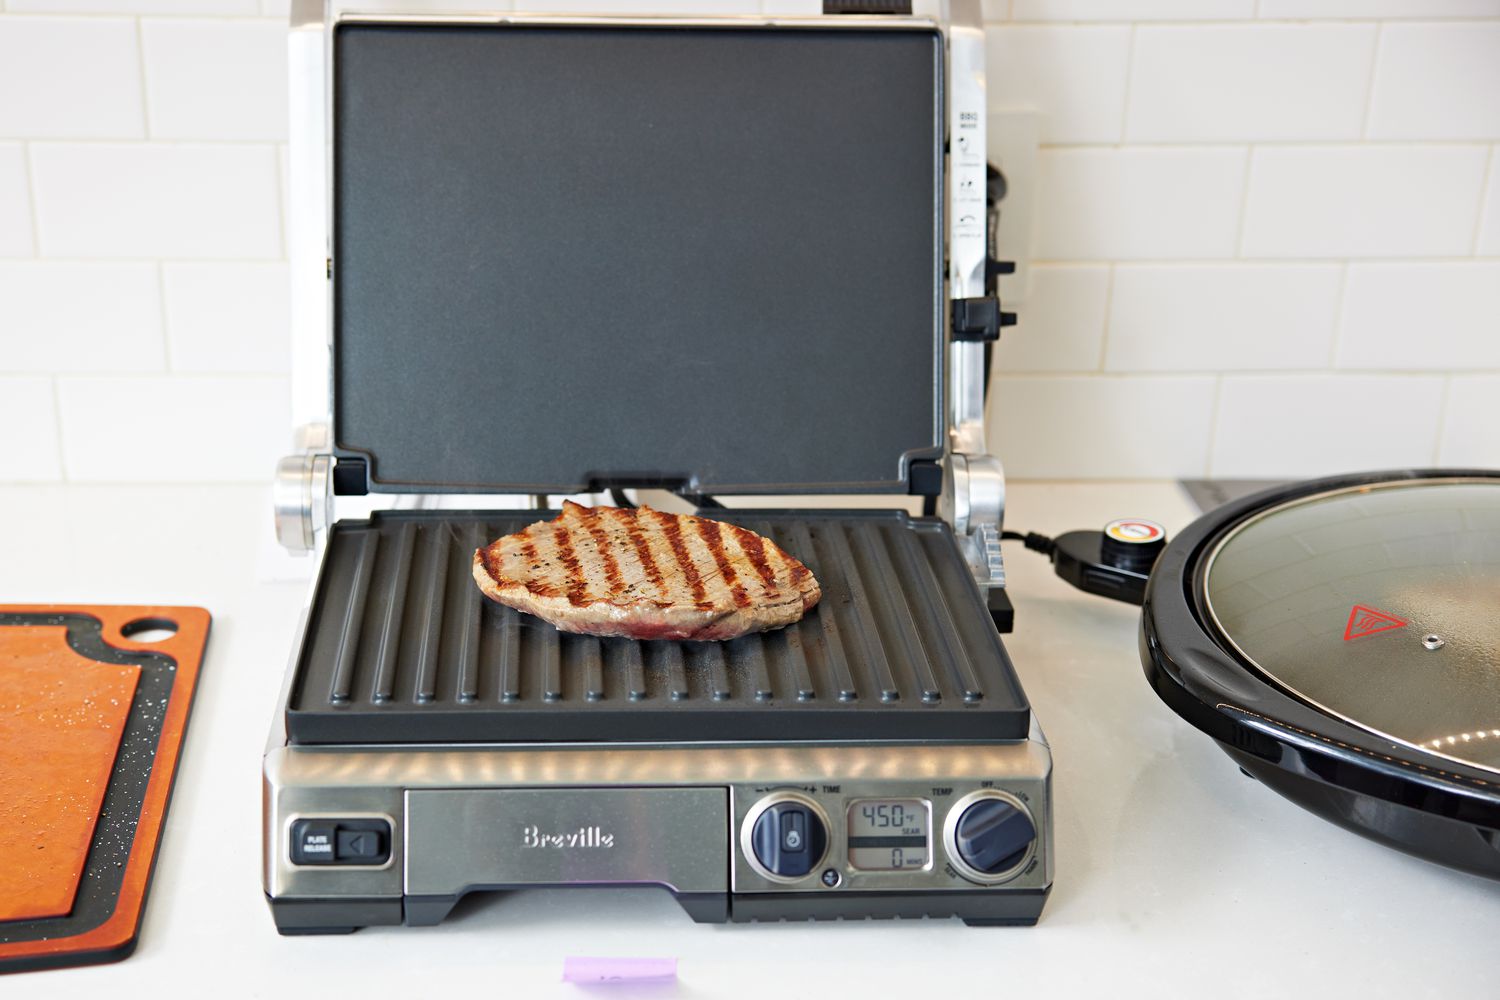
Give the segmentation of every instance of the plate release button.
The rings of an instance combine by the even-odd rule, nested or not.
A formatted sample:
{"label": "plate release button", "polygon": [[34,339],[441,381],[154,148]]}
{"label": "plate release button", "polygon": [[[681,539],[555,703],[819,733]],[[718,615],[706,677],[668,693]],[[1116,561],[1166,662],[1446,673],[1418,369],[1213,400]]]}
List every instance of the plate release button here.
{"label": "plate release button", "polygon": [[325,819],[304,819],[293,822],[290,829],[289,855],[294,865],[331,865],[378,866],[387,863],[391,853],[391,826],[386,820],[375,818]]}
{"label": "plate release button", "polygon": [[293,823],[291,830],[290,856],[293,864],[302,865],[324,865],[334,864],[337,828],[335,822],[322,820],[300,820]]}

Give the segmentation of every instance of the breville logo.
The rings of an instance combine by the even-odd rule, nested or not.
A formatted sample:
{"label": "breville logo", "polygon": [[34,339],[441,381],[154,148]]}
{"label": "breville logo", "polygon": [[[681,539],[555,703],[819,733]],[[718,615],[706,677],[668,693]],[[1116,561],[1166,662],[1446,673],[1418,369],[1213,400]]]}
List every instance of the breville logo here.
{"label": "breville logo", "polygon": [[574,848],[613,848],[615,835],[605,832],[598,826],[581,827],[574,831],[563,833],[546,833],[533,824],[523,828],[523,846],[529,848],[569,849]]}

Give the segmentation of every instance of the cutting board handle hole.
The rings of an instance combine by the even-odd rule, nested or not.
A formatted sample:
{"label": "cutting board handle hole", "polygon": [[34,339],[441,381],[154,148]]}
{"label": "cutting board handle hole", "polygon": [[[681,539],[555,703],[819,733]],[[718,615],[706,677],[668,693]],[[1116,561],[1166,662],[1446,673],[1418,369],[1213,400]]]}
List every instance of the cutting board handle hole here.
{"label": "cutting board handle hole", "polygon": [[151,617],[134,619],[120,627],[121,635],[139,643],[153,643],[163,641],[176,634],[178,630],[178,624],[171,619]]}

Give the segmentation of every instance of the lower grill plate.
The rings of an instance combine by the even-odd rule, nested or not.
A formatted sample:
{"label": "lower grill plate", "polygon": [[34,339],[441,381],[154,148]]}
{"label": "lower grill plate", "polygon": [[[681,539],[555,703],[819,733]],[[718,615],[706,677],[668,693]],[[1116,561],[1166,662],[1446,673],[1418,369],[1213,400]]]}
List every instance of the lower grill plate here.
{"label": "lower grill plate", "polygon": [[483,597],[469,575],[474,549],[553,514],[546,512],[385,512],[332,527],[287,710],[287,733],[291,743],[398,743],[879,739],[956,741],[1025,739],[1030,710],[979,592],[946,525],[937,519],[912,519],[900,511],[714,511],[714,517],[764,534],[811,568],[824,590],[821,603],[790,628],[722,642],[641,641],[573,635]]}

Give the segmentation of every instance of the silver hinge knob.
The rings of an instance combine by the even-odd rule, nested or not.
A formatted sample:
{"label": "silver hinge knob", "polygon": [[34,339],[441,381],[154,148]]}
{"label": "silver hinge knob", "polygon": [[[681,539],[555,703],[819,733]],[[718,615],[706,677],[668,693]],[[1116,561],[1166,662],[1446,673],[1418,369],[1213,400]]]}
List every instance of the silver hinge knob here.
{"label": "silver hinge knob", "polygon": [[273,501],[276,535],[280,544],[294,554],[313,551],[319,531],[326,527],[327,515],[331,505],[330,486],[330,456],[305,453],[284,457],[278,462],[273,487]]}

